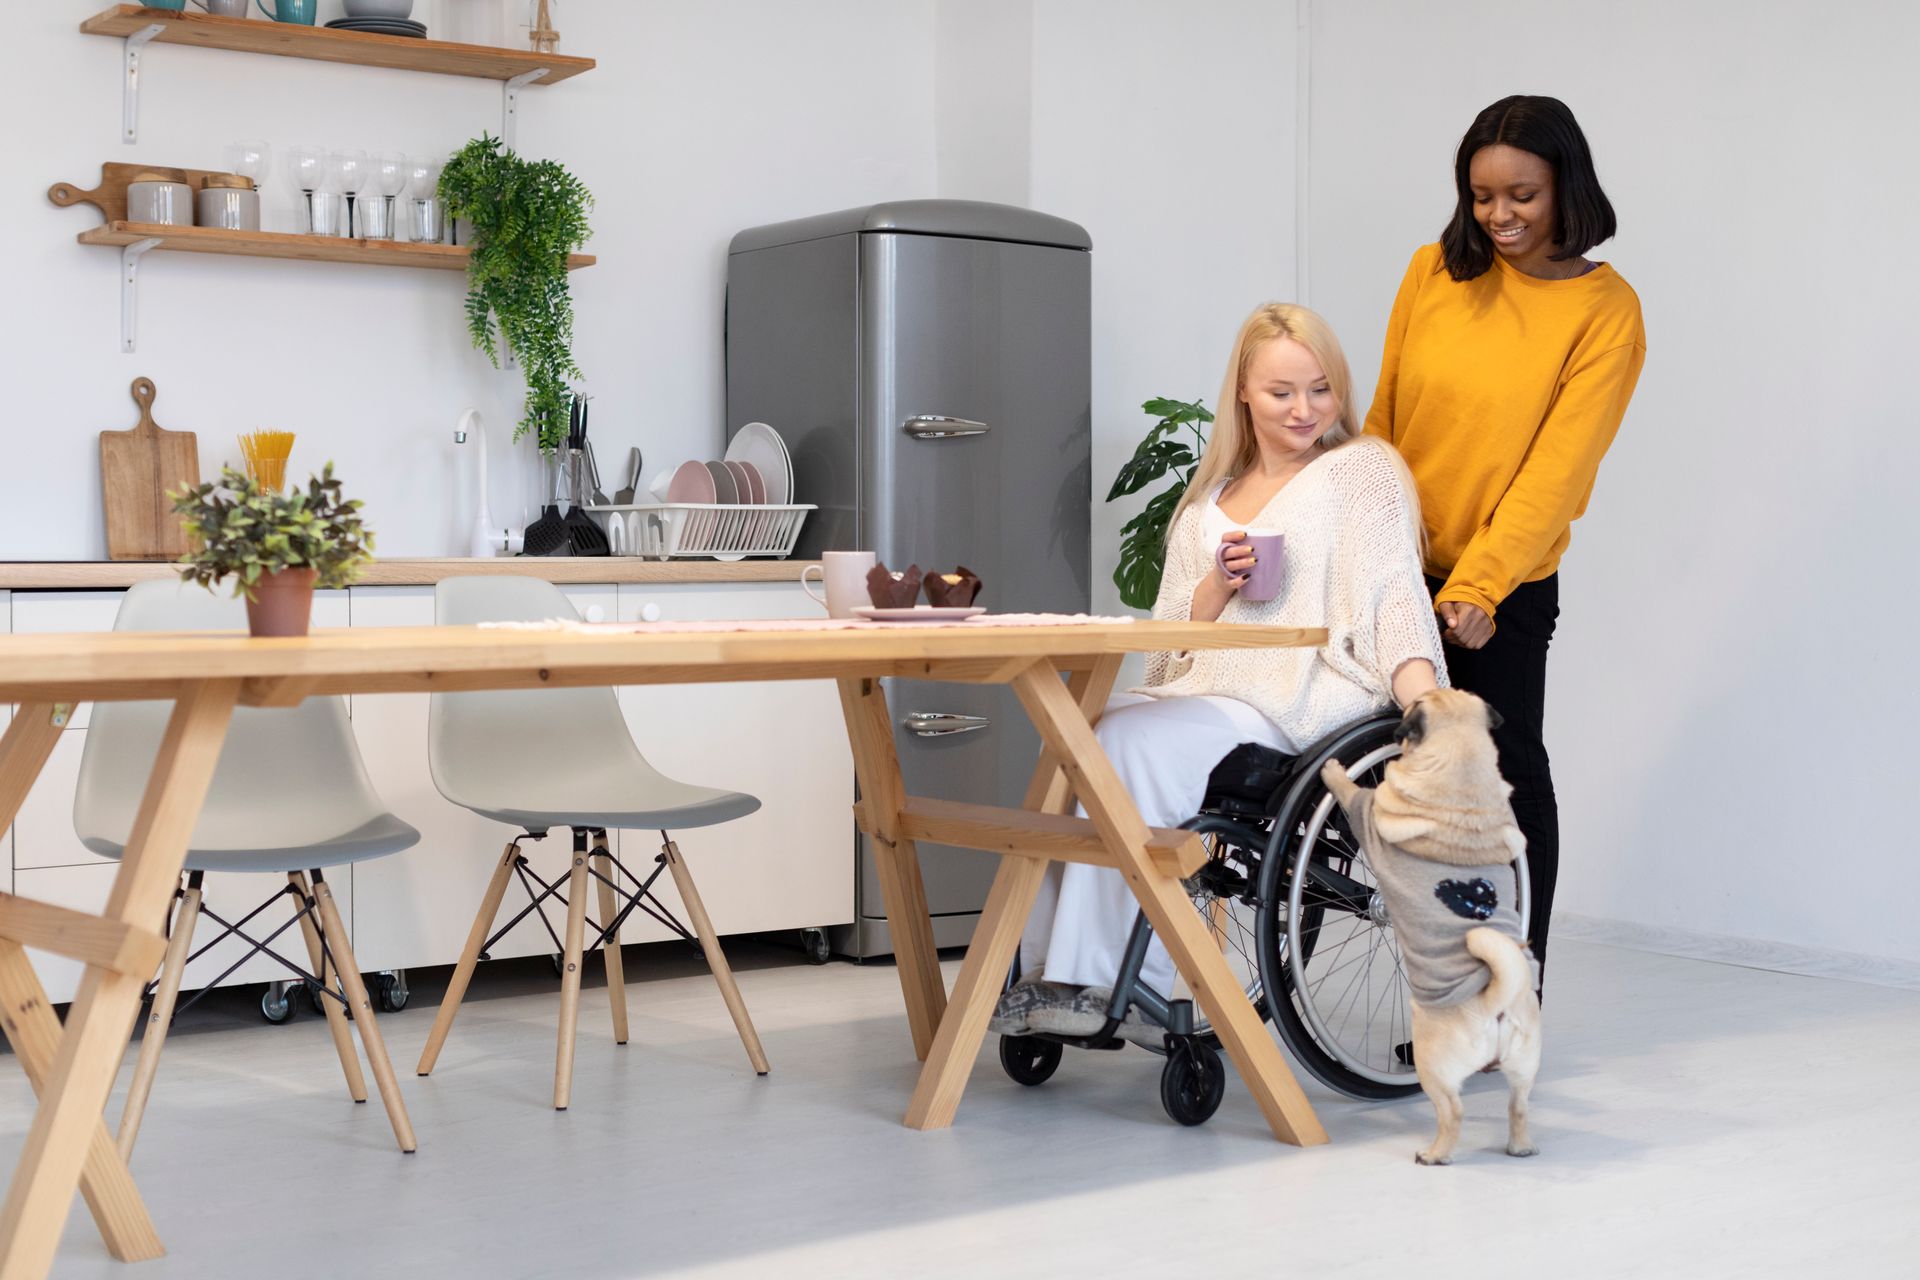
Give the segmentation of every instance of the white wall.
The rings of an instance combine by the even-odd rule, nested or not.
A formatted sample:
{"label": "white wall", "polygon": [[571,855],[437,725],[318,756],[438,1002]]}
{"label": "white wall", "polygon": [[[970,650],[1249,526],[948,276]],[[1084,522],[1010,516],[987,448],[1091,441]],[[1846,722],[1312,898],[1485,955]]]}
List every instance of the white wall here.
{"label": "white wall", "polygon": [[[156,253],[143,260],[138,353],[118,352],[117,253],[73,242],[98,217],[91,208],[56,209],[43,194],[56,179],[94,186],[102,160],[221,168],[224,144],[241,137],[444,154],[501,123],[498,83],[157,45],[146,54],[139,143],[119,143],[121,43],[75,30],[104,0],[16,5],[0,55],[0,110],[10,125],[0,224],[6,233],[9,304],[0,323],[7,401],[0,423],[0,560],[103,558],[96,432],[134,425],[128,383],[142,373],[157,381],[159,424],[198,432],[203,476],[237,454],[234,435],[263,425],[296,430],[295,475],[333,458],[390,555],[444,555],[453,547],[455,472],[450,429],[464,405],[483,409],[494,454],[493,514],[511,520],[536,489],[529,445],[517,448],[518,476],[501,466],[521,393],[518,373],[492,370],[464,336],[460,274]],[[597,398],[593,422],[601,457],[611,463],[641,443],[652,468],[717,449],[722,429],[721,333],[725,243],[738,228],[872,201],[933,195],[932,0],[727,0],[566,5],[562,49],[598,58],[595,72],[521,96],[520,150],[566,162],[597,195],[593,268],[574,274],[578,359]],[[269,228],[293,229],[284,165],[267,183]],[[338,15],[340,0],[322,0],[321,20]]]}
{"label": "white wall", "polygon": [[1290,297],[1294,286],[1294,28],[1292,6],[1264,0],[1229,0],[1171,5],[1148,0],[1039,0],[1033,9],[1033,207],[1085,224],[1093,238],[1094,609],[1106,613],[1120,609],[1112,578],[1121,527],[1160,486],[1110,506],[1102,502],[1114,476],[1152,422],[1139,408],[1153,396],[1215,399],[1238,325],[1259,302]]}
{"label": "white wall", "polygon": [[1912,398],[1899,379],[1911,361],[1919,272],[1900,235],[1920,192],[1913,127],[1920,108],[1910,55],[1920,44],[1920,9],[1894,2],[1826,6],[1782,2],[1544,4],[1536,0],[1459,0],[1443,6],[1369,0],[1314,4],[1310,229],[1313,299],[1346,340],[1363,387],[1373,386],[1387,311],[1410,251],[1435,238],[1449,211],[1451,153],[1477,109],[1510,92],[1550,93],[1570,103],[1587,132],[1623,230],[1599,250],[1640,292],[1650,352],[1634,403],[1564,563],[1560,630],[1550,667],[1549,734],[1563,810],[1561,909],[1631,922],[1920,961],[1920,936],[1905,905],[1920,894],[1914,836],[1892,797],[1909,793],[1913,697],[1903,666],[1916,625],[1911,509],[1920,444]]}

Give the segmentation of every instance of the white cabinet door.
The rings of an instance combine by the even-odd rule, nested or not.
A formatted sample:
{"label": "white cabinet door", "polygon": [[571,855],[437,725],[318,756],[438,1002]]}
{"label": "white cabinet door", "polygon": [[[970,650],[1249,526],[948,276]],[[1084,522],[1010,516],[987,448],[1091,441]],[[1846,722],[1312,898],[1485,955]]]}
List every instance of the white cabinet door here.
{"label": "white cabinet door", "polygon": [[[622,706],[642,752],[660,770],[682,781],[746,792],[762,801],[756,814],[718,826],[671,832],[684,854],[718,933],[728,934],[844,924],[854,919],[853,763],[835,686],[828,680],[754,683],[632,686],[621,690]],[[621,586],[621,620],[745,619],[819,616],[819,609],[796,583]],[[620,845],[626,865],[643,878],[654,866],[658,833],[626,832]],[[635,941],[668,936],[663,927],[637,914],[624,936]],[[679,913],[679,899],[668,876],[655,889]]]}
{"label": "white cabinet door", "polygon": [[[14,634],[89,633],[111,631],[124,592],[118,590],[97,591],[24,592],[16,594],[12,606],[12,630]],[[90,719],[90,704],[81,704],[67,726],[70,731],[84,729]]]}
{"label": "white cabinet door", "polygon": [[[410,851],[355,866],[354,943],[362,969],[371,970],[451,964],[457,961],[493,869],[515,829],[486,820],[441,798],[431,779],[427,758],[428,694],[384,694],[353,697],[355,731],[371,778],[389,810],[421,831],[423,840]],[[352,626],[422,626],[434,624],[432,587],[353,587]],[[559,951],[538,918],[531,914],[487,953],[492,958]],[[565,874],[571,849],[571,834],[560,829],[542,841],[521,846],[533,868],[549,880]],[[565,591],[583,617],[612,620],[618,605],[614,587],[568,587]],[[497,921],[503,924],[528,904],[528,894],[516,883],[510,887]],[[558,930],[563,934],[565,911],[550,898],[547,905]]]}

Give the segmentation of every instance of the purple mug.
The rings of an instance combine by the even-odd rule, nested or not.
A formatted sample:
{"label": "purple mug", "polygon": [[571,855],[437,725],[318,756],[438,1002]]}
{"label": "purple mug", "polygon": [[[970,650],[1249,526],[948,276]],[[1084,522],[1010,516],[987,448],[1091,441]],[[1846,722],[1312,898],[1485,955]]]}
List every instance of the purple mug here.
{"label": "purple mug", "polygon": [[1255,562],[1237,593],[1240,597],[1257,602],[1270,601],[1277,594],[1283,578],[1285,559],[1285,534],[1252,531],[1248,530],[1244,542],[1222,542],[1216,552],[1216,560],[1223,572],[1227,572],[1225,561],[1227,551],[1232,547],[1247,546],[1254,550]]}

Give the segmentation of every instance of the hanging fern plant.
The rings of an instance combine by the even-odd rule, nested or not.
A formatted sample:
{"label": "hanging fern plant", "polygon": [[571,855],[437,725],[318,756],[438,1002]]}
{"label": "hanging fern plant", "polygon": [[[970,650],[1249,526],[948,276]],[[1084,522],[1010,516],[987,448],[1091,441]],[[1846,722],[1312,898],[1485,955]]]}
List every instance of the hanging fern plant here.
{"label": "hanging fern plant", "polygon": [[532,430],[542,450],[550,453],[564,444],[568,419],[569,383],[581,375],[572,355],[573,317],[567,262],[591,235],[586,215],[594,200],[583,184],[564,167],[550,160],[530,161],[503,147],[500,140],[484,134],[455,154],[442,171],[439,193],[452,216],[469,220],[473,229],[466,310],[471,340],[499,368],[496,334],[505,340],[523,370],[527,392],[515,439]]}

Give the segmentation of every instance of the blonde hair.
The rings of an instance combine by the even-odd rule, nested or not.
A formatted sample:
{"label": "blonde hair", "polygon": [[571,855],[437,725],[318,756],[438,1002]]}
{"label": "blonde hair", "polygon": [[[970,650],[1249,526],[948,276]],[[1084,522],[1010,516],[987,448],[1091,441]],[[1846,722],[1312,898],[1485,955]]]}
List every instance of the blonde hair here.
{"label": "blonde hair", "polygon": [[[1299,343],[1313,355],[1339,404],[1337,419],[1321,436],[1317,445],[1325,451],[1348,445],[1362,438],[1354,402],[1352,376],[1342,346],[1323,317],[1302,305],[1269,302],[1255,309],[1241,325],[1231,351],[1207,447],[1167,526],[1169,536],[1188,506],[1212,494],[1221,483],[1235,479],[1255,464],[1259,452],[1248,406],[1240,396],[1253,356],[1268,343],[1285,337]],[[1411,506],[1415,535],[1424,554],[1425,541],[1417,490],[1404,460],[1386,440],[1374,440],[1390,458]]]}

